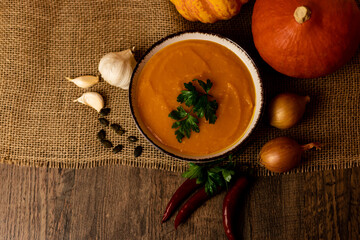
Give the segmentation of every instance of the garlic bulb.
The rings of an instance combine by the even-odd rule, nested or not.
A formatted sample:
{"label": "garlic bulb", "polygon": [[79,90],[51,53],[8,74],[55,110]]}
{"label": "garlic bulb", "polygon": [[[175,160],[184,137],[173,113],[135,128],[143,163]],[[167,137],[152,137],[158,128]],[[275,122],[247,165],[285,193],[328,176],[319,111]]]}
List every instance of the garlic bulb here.
{"label": "garlic bulb", "polygon": [[82,76],[72,79],[68,77],[65,77],[67,80],[72,82],[78,86],[79,87],[84,88],[88,88],[94,85],[99,82],[99,76],[92,76],[88,75],[86,76]]}
{"label": "garlic bulb", "polygon": [[130,49],[119,52],[113,52],[109,53],[102,57],[99,64],[99,71],[104,80],[110,84],[114,86],[120,87],[123,89],[128,89],[129,87],[131,76],[134,68],[136,64],[136,61],[132,52]]}
{"label": "garlic bulb", "polygon": [[103,98],[99,93],[95,92],[87,92],[82,95],[82,96],[75,100],[73,101],[75,102],[79,102],[86,105],[96,109],[99,113],[101,110],[104,106],[104,102]]}

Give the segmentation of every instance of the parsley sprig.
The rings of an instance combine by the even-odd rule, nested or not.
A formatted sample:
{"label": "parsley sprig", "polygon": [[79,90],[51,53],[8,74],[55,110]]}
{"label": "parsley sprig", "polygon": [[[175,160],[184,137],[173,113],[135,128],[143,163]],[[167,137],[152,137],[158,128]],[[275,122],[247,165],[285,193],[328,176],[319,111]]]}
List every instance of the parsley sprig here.
{"label": "parsley sprig", "polygon": [[170,118],[177,120],[177,121],[173,123],[172,128],[178,129],[175,132],[175,133],[177,140],[181,143],[185,135],[188,138],[190,138],[191,132],[191,130],[198,133],[199,131],[198,122],[199,124],[198,119],[194,117],[185,111],[182,106],[178,106],[177,110],[173,110],[169,115]]}
{"label": "parsley sprig", "polygon": [[[214,164],[208,165],[198,165],[193,163],[189,163],[189,167],[187,171],[182,174],[182,177],[191,179],[196,178],[196,184],[205,184],[205,190],[208,195],[214,195],[217,191],[218,187],[222,187],[226,186],[227,187],[230,182],[235,174],[234,165],[231,161],[229,164],[223,165],[214,166]],[[228,158],[231,159],[231,156]]]}
{"label": "parsley sprig", "polygon": [[[209,79],[205,82],[198,79],[194,79],[193,81],[188,83],[184,83],[186,90],[181,91],[177,98],[177,101],[184,104],[189,107],[192,107],[190,112],[186,112],[180,105],[177,110],[173,110],[168,116],[177,121],[171,127],[177,129],[175,133],[177,140],[181,143],[184,137],[190,138],[191,131],[199,132],[198,122],[199,123],[197,118],[189,113],[194,112],[198,118],[204,117],[210,124],[214,124],[217,118],[216,111],[218,107],[218,103],[214,100],[208,100],[212,97],[209,92],[213,84]],[[204,92],[199,92],[193,84],[194,81],[197,81]]]}

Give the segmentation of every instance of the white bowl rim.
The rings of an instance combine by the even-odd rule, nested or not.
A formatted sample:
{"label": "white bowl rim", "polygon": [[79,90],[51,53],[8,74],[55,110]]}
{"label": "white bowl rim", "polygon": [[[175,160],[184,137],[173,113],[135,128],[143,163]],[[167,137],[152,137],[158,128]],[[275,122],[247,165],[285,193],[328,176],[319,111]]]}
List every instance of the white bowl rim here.
{"label": "white bowl rim", "polygon": [[[132,116],[136,126],[145,138],[155,147],[166,154],[177,159],[190,162],[201,163],[211,162],[221,158],[223,158],[236,151],[240,146],[245,144],[251,134],[256,128],[263,114],[264,102],[264,91],[262,82],[259,71],[253,60],[245,50],[232,40],[219,34],[203,31],[182,31],[167,36],[154,43],[142,56],[134,68],[131,78],[129,89],[129,104]],[[141,70],[150,58],[163,48],[173,43],[188,40],[205,40],[215,42],[225,47],[227,47],[220,43],[207,38],[209,37],[215,39],[222,40],[230,44],[240,52],[245,59],[241,58],[236,52],[228,48],[231,51],[238,56],[248,69],[252,78],[255,88],[256,96],[256,106],[259,106],[255,110],[253,118],[242,137],[232,146],[221,151],[215,154],[210,154],[202,156],[180,156],[175,153],[166,150],[156,144],[141,128],[134,112],[132,100],[132,92],[133,80],[140,66],[142,65]],[[179,40],[174,39],[180,36],[185,36],[189,38]],[[259,93],[256,89],[256,84],[258,84]],[[202,36],[202,38],[195,38],[195,36]]]}

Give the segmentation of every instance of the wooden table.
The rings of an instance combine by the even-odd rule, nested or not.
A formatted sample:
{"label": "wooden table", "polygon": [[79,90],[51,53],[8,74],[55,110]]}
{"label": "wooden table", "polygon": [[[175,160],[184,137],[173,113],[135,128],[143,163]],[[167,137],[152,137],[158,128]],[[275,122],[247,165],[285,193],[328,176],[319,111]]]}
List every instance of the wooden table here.
{"label": "wooden table", "polygon": [[[190,219],[175,231],[173,225],[174,216],[169,222],[161,225],[160,221],[164,208],[176,187],[184,180],[178,174],[164,171],[115,166],[81,170],[36,168],[0,165],[1,186],[0,227],[0,239],[125,239],[129,240],[138,239],[207,239],[226,239],[222,225],[222,202],[224,193],[213,198],[194,213]],[[238,217],[238,231],[244,239],[360,239],[360,168],[353,169],[266,177],[260,177],[252,186],[241,205]]]}

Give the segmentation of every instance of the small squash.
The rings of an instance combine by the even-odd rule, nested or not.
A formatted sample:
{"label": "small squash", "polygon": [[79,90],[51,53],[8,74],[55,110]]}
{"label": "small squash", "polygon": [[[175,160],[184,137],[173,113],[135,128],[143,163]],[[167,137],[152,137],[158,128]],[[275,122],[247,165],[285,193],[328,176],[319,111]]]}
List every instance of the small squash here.
{"label": "small squash", "polygon": [[279,72],[289,76],[301,78],[313,78],[327,75],[335,71],[345,64],[355,53],[359,45],[360,39],[360,10],[354,0],[257,0],[255,3],[252,18],[252,30],[254,42],[257,49],[262,58],[272,67]]}
{"label": "small squash", "polygon": [[240,10],[242,5],[248,2],[248,0],[170,0],[175,6],[177,10],[182,16],[188,20],[193,21],[199,21],[205,23],[213,23],[219,20],[227,20],[238,14]]}

